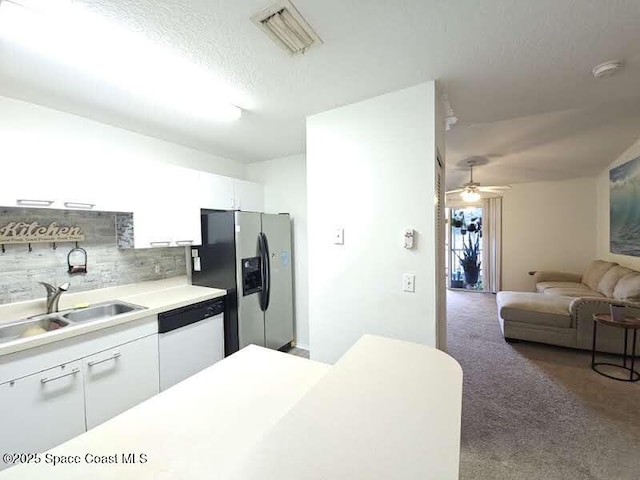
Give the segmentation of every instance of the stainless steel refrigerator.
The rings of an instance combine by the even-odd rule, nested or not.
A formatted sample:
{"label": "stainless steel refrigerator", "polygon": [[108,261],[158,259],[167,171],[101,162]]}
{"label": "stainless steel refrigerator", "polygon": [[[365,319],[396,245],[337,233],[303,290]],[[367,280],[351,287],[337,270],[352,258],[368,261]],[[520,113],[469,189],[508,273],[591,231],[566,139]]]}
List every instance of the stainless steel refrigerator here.
{"label": "stainless steel refrigerator", "polygon": [[294,336],[291,237],[291,223],[289,214],[269,214],[249,212],[203,210],[201,215],[202,227],[202,246],[192,248],[192,284],[220,288],[228,290],[225,308],[225,355],[229,355],[249,344],[254,344],[274,349],[285,349],[290,346]]}

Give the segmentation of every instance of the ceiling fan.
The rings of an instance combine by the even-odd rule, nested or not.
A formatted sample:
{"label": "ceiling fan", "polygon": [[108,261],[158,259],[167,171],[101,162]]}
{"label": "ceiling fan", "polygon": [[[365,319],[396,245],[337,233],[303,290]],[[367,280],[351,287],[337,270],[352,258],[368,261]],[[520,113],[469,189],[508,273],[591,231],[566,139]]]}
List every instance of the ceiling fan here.
{"label": "ceiling fan", "polygon": [[507,185],[493,186],[482,186],[473,180],[473,170],[474,166],[484,165],[487,163],[487,159],[483,157],[473,157],[464,162],[470,167],[470,181],[466,183],[460,188],[452,190],[446,192],[447,197],[458,193],[463,201],[470,203],[475,202],[483,198],[498,196],[511,189],[511,186]]}

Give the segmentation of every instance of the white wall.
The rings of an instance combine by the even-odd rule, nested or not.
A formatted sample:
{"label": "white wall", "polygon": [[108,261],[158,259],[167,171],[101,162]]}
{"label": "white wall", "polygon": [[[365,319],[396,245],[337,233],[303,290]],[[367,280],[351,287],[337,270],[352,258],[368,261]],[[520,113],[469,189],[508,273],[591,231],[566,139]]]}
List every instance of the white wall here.
{"label": "white wall", "polygon": [[589,262],[596,258],[596,183],[594,178],[582,178],[573,180],[550,182],[535,182],[514,185],[503,197],[503,275],[502,290],[528,291],[533,289],[532,277],[527,272],[534,270],[556,270],[580,273],[584,271]]}
{"label": "white wall", "polygon": [[[436,279],[434,185],[436,135],[435,82],[420,85],[312,116],[307,119],[307,167],[309,263],[309,317],[311,358],[333,363],[364,334],[371,333],[436,346],[438,300]],[[403,249],[403,236],[405,228],[414,228],[417,233],[417,249]],[[415,293],[402,292],[402,273],[416,274]],[[332,244],[336,226],[344,226],[344,245]]]}
{"label": "white wall", "polygon": [[598,233],[597,240],[597,248],[598,258],[616,262],[627,267],[640,270],[640,257],[636,257],[614,254],[610,252],[610,242],[609,232],[610,228],[609,209],[610,205],[609,176],[609,170],[640,156],[640,139],[628,149],[598,176],[597,181],[597,227]]}
{"label": "white wall", "polygon": [[11,175],[11,160],[12,152],[2,148],[2,139],[11,138],[13,147],[21,142],[16,142],[17,137],[25,144],[30,144],[30,148],[40,158],[34,158],[34,170],[38,162],[45,161],[56,162],[59,158],[69,161],[88,171],[88,181],[95,181],[90,175],[92,162],[121,162],[125,164],[129,161],[146,160],[158,161],[240,178],[244,177],[244,165],[239,162],[216,156],[155,138],[149,137],[70,114],[33,104],[5,97],[0,97],[0,156],[5,175]]}
{"label": "white wall", "polygon": [[265,213],[277,213],[286,212],[291,214],[293,229],[294,281],[295,336],[297,346],[309,349],[308,292],[307,248],[307,199],[306,176],[306,160],[305,155],[296,155],[268,161],[248,164],[246,168],[248,179],[260,183],[264,186],[264,197]]}

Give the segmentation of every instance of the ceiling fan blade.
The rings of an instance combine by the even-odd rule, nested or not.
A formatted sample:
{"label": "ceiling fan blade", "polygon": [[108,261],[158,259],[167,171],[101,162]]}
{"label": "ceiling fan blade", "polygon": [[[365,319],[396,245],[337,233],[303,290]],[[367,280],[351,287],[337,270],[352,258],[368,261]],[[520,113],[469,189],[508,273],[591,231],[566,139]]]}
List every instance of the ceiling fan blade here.
{"label": "ceiling fan blade", "polygon": [[465,190],[461,188],[458,189],[450,190],[445,192],[446,195],[449,195],[463,192]]}
{"label": "ceiling fan blade", "polygon": [[477,189],[481,192],[490,192],[488,193],[497,192],[505,192],[511,189],[512,187],[508,185],[503,185],[499,186],[481,186]]}

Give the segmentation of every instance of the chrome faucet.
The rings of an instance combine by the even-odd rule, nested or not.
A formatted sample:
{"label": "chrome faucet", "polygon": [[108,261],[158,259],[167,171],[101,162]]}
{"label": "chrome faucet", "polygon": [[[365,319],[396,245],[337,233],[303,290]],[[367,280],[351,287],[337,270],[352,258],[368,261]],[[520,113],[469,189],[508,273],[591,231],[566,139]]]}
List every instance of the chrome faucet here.
{"label": "chrome faucet", "polygon": [[47,291],[47,301],[46,299],[47,314],[53,313],[59,311],[59,300],[61,295],[69,289],[70,283],[66,282],[58,287],[57,288],[50,284],[43,282],[38,282],[44,286]]}

